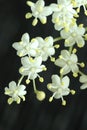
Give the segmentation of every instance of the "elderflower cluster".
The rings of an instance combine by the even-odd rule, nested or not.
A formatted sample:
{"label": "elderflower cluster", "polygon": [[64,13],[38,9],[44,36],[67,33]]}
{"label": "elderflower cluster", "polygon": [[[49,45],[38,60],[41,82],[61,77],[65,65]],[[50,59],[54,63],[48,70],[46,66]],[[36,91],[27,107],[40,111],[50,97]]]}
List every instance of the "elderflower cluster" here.
{"label": "elderflower cluster", "polygon": [[73,8],[73,6],[71,2],[69,1],[71,0],[57,0],[57,4],[51,4],[51,7],[53,11],[52,20],[52,21],[54,24],[55,29],[59,31],[60,30],[64,28],[67,30],[69,29],[69,25],[71,27],[73,23],[74,25],[75,18],[74,20],[74,16],[78,16],[77,13]]}
{"label": "elderflower cluster", "polygon": [[[40,101],[44,100],[46,96],[45,92],[37,89],[36,82],[35,83],[36,78],[39,78],[39,80],[42,84],[44,82],[44,78],[40,76],[41,71],[42,72],[47,71],[47,68],[44,63],[45,62],[50,58],[50,61],[52,61],[54,65],[60,68],[60,71],[55,74],[54,73],[51,77],[52,81],[51,83],[47,83],[47,90],[49,90],[52,94],[51,98],[50,96],[49,98],[49,102],[53,101],[53,99],[61,99],[62,101],[62,105],[66,106],[66,101],[64,97],[69,95],[71,93],[72,95],[76,94],[74,89],[70,89],[70,85],[71,77],[69,77],[68,73],[73,73],[73,74],[72,78],[76,78],[78,76],[79,81],[81,85],[79,89],[86,89],[87,87],[87,75],[85,74],[81,71],[85,66],[84,62],[80,61],[79,62],[78,51],[78,47],[82,49],[85,45],[87,40],[87,27],[82,23],[78,24],[78,20],[80,16],[80,8],[82,7],[84,11],[84,14],[87,15],[86,4],[87,6],[87,0],[57,0],[56,3],[51,3],[50,5],[46,5],[44,0],[37,0],[36,3],[35,3],[31,1],[26,1],[27,6],[28,6],[31,11],[30,11],[25,14],[25,19],[29,19],[32,17],[34,17],[32,24],[34,26],[38,25],[39,19],[42,24],[46,24],[47,22],[47,17],[50,16],[51,18],[52,25],[54,26],[54,30],[55,30],[60,34],[60,38],[59,36],[55,38],[50,34],[50,35],[45,38],[38,36],[34,38],[31,39],[29,34],[25,32],[22,36],[20,41],[16,42],[13,43],[12,47],[17,51],[17,55],[20,57],[21,61],[21,67],[19,68],[19,72],[21,76],[21,77],[18,82],[12,81],[9,83],[9,87],[5,87],[5,95],[9,95],[8,102],[10,104],[15,101],[18,105],[21,101],[22,98],[24,102],[26,93],[27,95],[26,86],[22,84],[24,77],[26,77],[26,85],[30,86],[29,85],[30,81],[32,81],[32,84],[36,98]],[[58,48],[62,46],[60,45],[63,44],[63,49],[59,52]],[[58,57],[59,58],[55,58],[55,53]],[[62,44],[61,42],[62,39]]]}
{"label": "elderflower cluster", "polygon": [[53,44],[53,37],[51,36],[49,36],[44,39],[41,37],[32,38],[30,41],[30,37],[28,33],[24,33],[26,34],[23,34],[20,42],[17,42],[13,43],[12,47],[13,45],[13,49],[14,47],[17,51],[17,55],[20,57],[24,57],[22,56],[28,55],[28,57],[37,57],[41,56],[42,57],[42,61],[45,61],[49,58],[47,57],[50,57],[55,54],[55,50]]}

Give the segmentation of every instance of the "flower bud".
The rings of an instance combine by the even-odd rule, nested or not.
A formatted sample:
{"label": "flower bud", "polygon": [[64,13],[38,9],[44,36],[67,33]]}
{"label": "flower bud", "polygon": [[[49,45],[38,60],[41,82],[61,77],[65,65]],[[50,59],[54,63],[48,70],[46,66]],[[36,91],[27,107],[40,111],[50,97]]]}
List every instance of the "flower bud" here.
{"label": "flower bud", "polygon": [[43,101],[45,99],[46,95],[44,91],[38,91],[37,89],[36,93],[36,97],[39,101]]}

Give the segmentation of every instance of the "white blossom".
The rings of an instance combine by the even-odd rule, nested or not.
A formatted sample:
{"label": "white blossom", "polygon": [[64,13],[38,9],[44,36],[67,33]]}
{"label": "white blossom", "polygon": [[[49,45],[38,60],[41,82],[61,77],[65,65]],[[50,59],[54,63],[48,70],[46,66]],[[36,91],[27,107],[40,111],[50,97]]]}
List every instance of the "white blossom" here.
{"label": "white blossom", "polygon": [[50,6],[54,12],[52,16],[52,21],[54,24],[55,29],[59,31],[60,30],[63,28],[67,29],[65,30],[69,29],[69,26],[73,24],[74,24],[74,15],[77,16],[77,12],[73,9],[73,6],[70,0],[57,0],[57,4],[51,4]]}
{"label": "white blossom", "polygon": [[40,78],[39,74],[37,73],[41,72],[46,68],[45,65],[42,65],[42,57],[40,56],[35,58],[31,58],[30,56],[30,59],[27,55],[26,57],[21,58],[21,62],[23,66],[19,69],[19,71],[22,75],[27,76],[28,76],[28,79],[32,79],[32,80],[38,77]]}
{"label": "white blossom", "polygon": [[27,1],[27,5],[30,6],[32,13],[28,13],[26,14],[26,18],[29,18],[33,16],[34,17],[36,18],[34,19],[32,24],[35,26],[37,23],[39,18],[42,24],[45,24],[47,21],[47,16],[48,16],[52,14],[52,10],[51,10],[50,6],[45,6],[45,4],[44,0],[39,0],[35,3],[31,2],[32,1]]}
{"label": "white blossom", "polygon": [[82,84],[80,88],[81,89],[86,89],[87,87],[87,75],[83,75],[79,77],[81,78],[79,80]]}
{"label": "white blossom", "polygon": [[15,48],[17,51],[17,55],[21,57],[26,55],[31,56],[35,56],[37,52],[36,52],[38,45],[38,41],[36,39],[32,39],[30,42],[30,37],[28,33],[24,33],[22,36],[21,41],[19,42],[12,43],[14,44],[12,45],[14,49]]}
{"label": "white blossom", "polygon": [[21,101],[21,97],[22,98],[24,102],[25,100],[25,96],[24,96],[26,93],[26,89],[25,91],[26,86],[22,85],[16,85],[15,81],[11,81],[9,84],[9,88],[7,87],[5,87],[5,94],[11,97],[8,99],[8,103],[10,104],[14,101],[17,102],[18,105]]}
{"label": "white blossom", "polygon": [[77,65],[78,59],[76,54],[70,54],[69,51],[65,50],[63,50],[62,49],[61,54],[57,60],[56,58],[55,65],[56,65],[63,68],[61,69],[60,73],[64,75],[70,72],[71,71],[76,74],[77,72],[78,74],[79,69]]}
{"label": "white blossom", "polygon": [[53,99],[53,98],[57,99],[61,98],[62,100],[63,101],[64,101],[63,96],[65,96],[69,94],[70,93],[70,89],[68,88],[69,86],[70,80],[68,76],[63,77],[62,79],[57,75],[52,75],[51,79],[52,77],[52,83],[49,83],[47,86],[48,89],[52,92],[53,92],[53,94],[51,98],[49,99]]}
{"label": "white blossom", "polygon": [[36,37],[37,40],[39,44],[38,46],[38,50],[37,55],[42,57],[42,60],[45,61],[49,58],[47,57],[49,57],[55,54],[55,50],[53,44],[53,37],[49,36],[44,39],[41,37]]}
{"label": "white blossom", "polygon": [[87,15],[86,4],[87,6],[87,0],[72,0],[73,6],[74,8],[78,7],[78,12],[80,12],[80,7],[83,6],[85,14]]}
{"label": "white blossom", "polygon": [[85,28],[81,25],[77,26],[76,23],[74,26],[70,27],[70,28],[67,32],[64,28],[60,33],[62,38],[65,39],[65,46],[68,47],[74,45],[76,42],[78,46],[79,47],[83,47],[85,43],[83,36],[85,32]]}

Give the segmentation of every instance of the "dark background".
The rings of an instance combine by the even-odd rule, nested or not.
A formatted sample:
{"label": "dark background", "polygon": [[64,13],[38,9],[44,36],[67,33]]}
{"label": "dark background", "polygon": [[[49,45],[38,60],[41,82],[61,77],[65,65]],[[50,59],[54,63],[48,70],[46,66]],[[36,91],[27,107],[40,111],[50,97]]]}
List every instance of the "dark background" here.
{"label": "dark background", "polygon": [[[51,75],[54,74],[58,73],[58,67],[55,67],[50,61],[49,59],[47,63],[46,64],[48,69],[48,73],[44,72],[43,75],[46,81],[42,84],[37,81],[36,79],[36,83],[39,90],[45,90],[48,95],[45,101],[41,102],[37,101],[35,97],[34,92],[33,94],[32,81],[28,87],[27,88],[28,93],[26,96],[26,101],[21,103],[20,105],[16,105],[16,102],[9,106],[7,103],[7,96],[4,95],[4,89],[8,84],[9,82],[13,80],[17,82],[17,81],[20,76],[18,72],[18,68],[21,66],[20,59],[17,55],[16,57],[16,52],[12,47],[12,43],[16,41],[20,41],[22,33],[28,32],[29,33],[31,38],[38,36],[42,36],[43,38],[47,36],[52,35],[53,37],[57,37],[59,35],[58,32],[53,29],[53,25],[50,21],[50,16],[48,19],[48,23],[45,25],[41,25],[40,21],[39,23],[36,27],[32,27],[31,23],[33,19],[27,20],[24,17],[26,13],[29,9],[26,4],[26,0],[0,0],[0,130],[87,130],[87,90],[80,91],[79,88],[80,85],[77,79],[75,79],[71,80],[70,88],[72,88],[76,90],[76,95],[72,96],[72,94],[64,98],[67,100],[67,104],[64,108],[61,104],[61,100],[55,100],[51,103],[48,102],[48,98],[52,95],[51,94],[46,88],[47,83],[51,82]],[[85,61],[86,66],[84,70],[85,73],[87,73],[87,44],[84,48],[80,49],[79,49],[78,53],[79,61]],[[81,14],[78,24],[83,22],[86,26],[87,24],[87,18]],[[46,0],[45,0],[47,5],[54,1]],[[56,57],[57,57],[60,51],[63,46],[61,46],[56,55]]]}

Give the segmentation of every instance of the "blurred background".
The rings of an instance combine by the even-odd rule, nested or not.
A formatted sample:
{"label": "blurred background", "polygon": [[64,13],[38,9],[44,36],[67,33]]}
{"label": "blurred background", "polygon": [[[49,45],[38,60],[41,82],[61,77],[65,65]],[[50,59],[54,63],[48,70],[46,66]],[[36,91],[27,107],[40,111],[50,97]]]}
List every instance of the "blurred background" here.
{"label": "blurred background", "polygon": [[[12,48],[12,44],[17,41],[20,41],[21,37],[23,33],[27,32],[29,33],[31,38],[38,36],[42,36],[44,38],[47,36],[51,35],[55,38],[59,35],[57,31],[54,30],[53,25],[50,21],[52,17],[48,17],[48,22],[46,25],[42,25],[39,21],[39,23],[36,27],[32,27],[31,23],[33,19],[27,20],[25,18],[25,14],[30,10],[27,6],[26,4],[26,0],[0,0],[0,130],[87,130],[87,90],[79,91],[80,84],[77,79],[71,79],[70,89],[71,88],[72,88],[76,90],[76,94],[74,96],[70,95],[66,97],[65,98],[67,102],[67,104],[65,107],[61,105],[61,100],[55,100],[51,103],[50,104],[48,100],[51,95],[51,94],[47,89],[46,87],[47,83],[51,82],[51,75],[54,74],[58,74],[58,67],[54,66],[52,62],[51,63],[49,59],[46,64],[48,71],[41,74],[44,77],[45,81],[44,83],[39,83],[37,78],[37,81],[36,79],[37,88],[40,90],[45,90],[47,94],[47,98],[43,102],[39,102],[35,97],[34,92],[33,94],[32,81],[28,86],[27,84],[27,89],[26,102],[21,102],[20,106],[15,103],[14,102],[11,106],[7,104],[7,98],[9,97],[4,95],[4,88],[9,85],[8,84],[9,82],[13,80],[17,82],[20,77],[18,70],[21,65],[20,58],[16,55],[16,51]],[[84,71],[87,75],[87,44],[84,48],[80,49],[78,49],[78,53],[79,61],[85,61],[86,66],[84,70]],[[83,23],[87,26],[87,18],[82,13],[79,19],[78,23]],[[46,1],[46,5],[48,5],[52,2],[54,2],[54,0],[44,0]],[[61,44],[61,47],[57,52],[56,55],[56,58],[60,52],[60,51],[63,47]]]}

